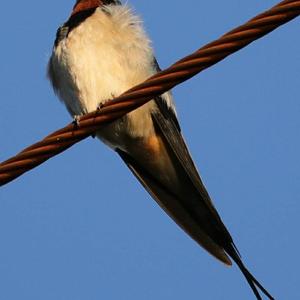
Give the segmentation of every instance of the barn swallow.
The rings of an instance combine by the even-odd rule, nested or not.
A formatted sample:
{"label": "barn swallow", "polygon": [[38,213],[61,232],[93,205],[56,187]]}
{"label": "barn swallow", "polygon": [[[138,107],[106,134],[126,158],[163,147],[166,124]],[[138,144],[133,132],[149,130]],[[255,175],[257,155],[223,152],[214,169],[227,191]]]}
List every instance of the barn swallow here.
{"label": "barn swallow", "polygon": [[[189,235],[208,252],[226,265],[232,265],[231,259],[236,263],[247,280],[257,299],[262,299],[259,290],[270,299],[274,299],[245,267],[231,236],[218,214],[200,177],[181,133],[171,92],[166,92],[118,120],[104,127],[97,132],[97,137],[110,147],[115,150],[139,181],[168,215]],[[160,70],[152,50],[151,43],[144,30],[140,18],[133,13],[130,7],[116,0],[77,0],[68,20],[58,29],[51,57],[48,66],[48,76],[56,93],[63,102],[73,117],[82,115],[94,111],[106,102],[145,80]]]}

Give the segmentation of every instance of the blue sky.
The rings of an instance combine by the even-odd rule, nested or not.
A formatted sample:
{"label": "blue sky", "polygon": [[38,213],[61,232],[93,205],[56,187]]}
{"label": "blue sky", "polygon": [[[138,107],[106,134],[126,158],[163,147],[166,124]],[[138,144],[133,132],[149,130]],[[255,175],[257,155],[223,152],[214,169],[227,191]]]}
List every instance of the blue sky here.
{"label": "blue sky", "polygon": [[[0,198],[0,299],[10,300],[25,299],[35,300],[156,299],[205,299],[210,300],[255,299],[237,267],[227,268],[212,258],[174,224],[147,194],[114,153],[97,141],[89,138],[1,189]],[[230,230],[247,266],[278,299],[300,299],[299,283],[300,221],[300,143],[299,139],[300,115],[299,87],[300,67],[299,19],[297,19],[173,90],[184,134],[202,177],[224,221]],[[0,105],[0,161],[4,160],[70,121],[70,117],[54,95],[46,79],[45,71],[56,30],[69,14],[74,1],[47,1],[42,3],[28,0],[16,3],[7,1],[2,4],[0,63],[1,100]],[[152,38],[158,60],[163,68],[278,2],[276,1],[191,1],[182,5],[182,1],[128,1],[143,18],[147,31]]]}

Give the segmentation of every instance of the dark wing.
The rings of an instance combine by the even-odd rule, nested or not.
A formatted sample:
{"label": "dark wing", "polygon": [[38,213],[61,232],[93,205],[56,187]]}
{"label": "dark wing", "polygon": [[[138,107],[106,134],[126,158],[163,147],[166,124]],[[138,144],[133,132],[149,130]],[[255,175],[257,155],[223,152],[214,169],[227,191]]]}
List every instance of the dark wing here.
{"label": "dark wing", "polygon": [[213,205],[209,195],[201,179],[178,127],[174,121],[174,115],[170,115],[170,109],[166,108],[165,101],[160,97],[155,99],[159,109],[151,114],[157,131],[161,133],[166,141],[180,166],[184,171],[190,182],[191,188],[193,185],[194,189],[190,188],[190,192],[191,194],[194,190],[197,195],[192,204],[198,223],[209,237],[220,247],[226,251],[225,245],[231,245],[235,248],[231,237],[220,217]]}
{"label": "dark wing", "polygon": [[166,109],[164,102],[159,96],[155,100],[159,108],[159,110],[152,114],[154,123],[159,129],[161,131],[184,170],[199,194],[199,206],[204,207],[210,212],[207,216],[212,217],[208,220],[206,217],[204,221],[208,226],[204,226],[200,219],[199,223],[211,240],[221,247],[236,263],[242,272],[258,300],[262,299],[257,289],[257,287],[270,299],[274,299],[269,293],[248,270],[244,265],[242,261],[239,253],[233,241],[231,236],[213,205],[209,195],[205,187],[202,182],[198,172],[189,153],[188,149],[178,128],[174,122],[174,115],[169,115],[169,109]]}
{"label": "dark wing", "polygon": [[188,195],[186,201],[184,201],[170,189],[163,184],[135,159],[127,153],[120,150],[121,149],[116,149],[117,152],[129,168],[144,187],[162,208],[181,228],[210,253],[227,265],[231,265],[231,261],[220,246],[216,245],[214,241],[203,231],[202,226],[200,226],[194,215],[193,208],[194,204],[190,200]]}
{"label": "dark wing", "polygon": [[[118,153],[133,173],[152,196],[158,203],[173,219],[182,228],[195,240],[209,252],[226,264],[232,264],[227,254],[235,261],[244,275],[255,295],[258,300],[262,299],[258,292],[257,287],[271,299],[272,297],[246,268],[243,264],[239,254],[228,231],[223,223],[212,202],[203,184],[191,157],[187,147],[181,134],[179,125],[175,113],[172,108],[168,106],[162,96],[155,99],[157,107],[152,113],[152,118],[155,130],[155,145],[160,149],[159,152],[150,151],[154,164],[144,163],[143,156],[143,150],[136,152],[140,157],[135,156],[117,149]],[[177,175],[172,177],[175,185],[169,184],[168,181],[164,181],[164,176],[172,169]],[[146,149],[150,149],[152,141],[145,140]],[[160,162],[169,160],[169,166],[166,162],[166,168],[162,167]],[[160,70],[156,61],[154,58],[154,65],[157,70]],[[145,156],[145,161],[149,160],[149,156]]]}

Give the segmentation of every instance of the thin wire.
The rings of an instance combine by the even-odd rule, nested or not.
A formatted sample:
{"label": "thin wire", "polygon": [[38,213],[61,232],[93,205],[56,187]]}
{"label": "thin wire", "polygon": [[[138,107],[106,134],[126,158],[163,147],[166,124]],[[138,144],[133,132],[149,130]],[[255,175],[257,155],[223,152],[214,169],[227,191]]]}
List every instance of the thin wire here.
{"label": "thin wire", "polygon": [[241,26],[227,33],[217,40],[208,44],[192,54],[180,60],[165,70],[156,74],[141,84],[134,87],[115,99],[108,102],[98,111],[87,114],[80,118],[78,126],[72,123],[48,136],[41,141],[25,149],[14,157],[0,164],[0,186],[4,185],[44,162],[54,156],[62,152],[83,139],[93,134],[103,126],[119,118],[142,105],[157,96],[169,90],[175,86],[187,80],[249,44],[274,30],[283,24],[300,15],[300,0],[286,0],[281,2],[269,10],[257,16]]}

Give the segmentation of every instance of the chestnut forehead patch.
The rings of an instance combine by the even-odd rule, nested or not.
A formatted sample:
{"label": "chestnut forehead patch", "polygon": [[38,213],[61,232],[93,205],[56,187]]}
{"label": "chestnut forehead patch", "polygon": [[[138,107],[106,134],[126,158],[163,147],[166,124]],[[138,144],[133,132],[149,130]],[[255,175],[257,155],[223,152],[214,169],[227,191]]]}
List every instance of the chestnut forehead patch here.
{"label": "chestnut forehead patch", "polygon": [[76,3],[73,8],[72,15],[88,10],[96,8],[102,5],[108,5],[112,4],[117,5],[121,5],[121,2],[118,0],[77,0]]}
{"label": "chestnut forehead patch", "polygon": [[92,9],[96,8],[103,4],[105,1],[97,0],[78,0],[74,6],[73,8],[72,15],[74,15],[81,12]]}

